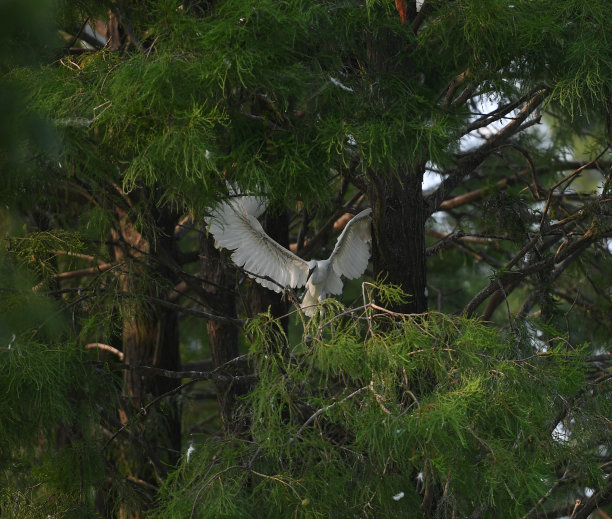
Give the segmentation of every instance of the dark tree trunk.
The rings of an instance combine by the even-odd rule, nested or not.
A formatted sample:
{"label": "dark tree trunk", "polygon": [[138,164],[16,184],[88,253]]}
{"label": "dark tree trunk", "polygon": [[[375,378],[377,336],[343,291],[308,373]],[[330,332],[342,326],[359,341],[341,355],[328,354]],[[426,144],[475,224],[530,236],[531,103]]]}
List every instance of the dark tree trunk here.
{"label": "dark tree trunk", "polygon": [[[172,280],[172,273],[158,261],[159,256],[175,257],[175,247],[173,238],[174,222],[169,214],[154,214],[156,226],[153,237],[146,237],[136,229],[126,213],[119,211],[119,229],[114,234],[116,260],[125,262],[124,272],[121,276],[125,300],[126,317],[123,323],[122,344],[125,364],[129,366],[147,366],[171,370],[180,370],[180,360],[178,318],[175,312],[146,301],[146,297],[161,297],[155,279]],[[177,463],[181,447],[181,420],[178,396],[175,392],[181,381],[163,377],[153,376],[127,369],[124,375],[124,396],[127,405],[120,412],[121,422],[129,423],[130,443],[122,448],[120,455],[121,464],[133,481],[141,482],[134,485],[142,499],[142,505],[135,509],[127,504],[120,507],[119,518],[124,519],[139,519],[144,517],[144,510],[153,503],[154,495],[152,490],[165,475],[168,469]],[[141,411],[149,402],[170,393],[148,409],[144,415]]]}
{"label": "dark tree trunk", "polygon": [[[236,311],[234,291],[234,278],[219,250],[215,249],[213,237],[207,236],[204,228],[200,244],[201,259],[200,273],[204,281],[202,288],[206,301],[207,310],[215,314],[233,318],[237,315]],[[218,368],[233,359],[239,356],[238,337],[238,330],[234,324],[209,320],[207,324],[210,350],[214,368]],[[236,428],[232,415],[236,397],[243,389],[234,384],[217,381],[215,385],[223,427],[226,433],[233,432]]]}
{"label": "dark tree trunk", "polygon": [[427,311],[426,281],[425,234],[425,213],[422,192],[422,172],[409,172],[400,176],[389,174],[383,177],[373,177],[369,196],[373,206],[373,240],[372,255],[374,275],[379,276],[387,282],[398,285],[411,297],[406,303],[395,306],[392,310],[404,313],[421,313]]}
{"label": "dark tree trunk", "polygon": [[[403,165],[400,157],[398,169],[394,171],[370,172],[369,194],[373,209],[373,249],[372,253],[374,276],[380,276],[388,283],[399,285],[410,297],[407,303],[396,305],[392,310],[403,313],[421,313],[427,311],[426,282],[425,229],[426,214],[424,207],[422,184],[424,165],[415,160],[410,167]],[[398,53],[406,51],[402,43],[388,30],[383,30],[371,36],[367,49],[369,65],[374,77],[391,71],[397,64],[396,57]],[[416,16],[416,10],[413,3],[406,13],[410,21]]]}

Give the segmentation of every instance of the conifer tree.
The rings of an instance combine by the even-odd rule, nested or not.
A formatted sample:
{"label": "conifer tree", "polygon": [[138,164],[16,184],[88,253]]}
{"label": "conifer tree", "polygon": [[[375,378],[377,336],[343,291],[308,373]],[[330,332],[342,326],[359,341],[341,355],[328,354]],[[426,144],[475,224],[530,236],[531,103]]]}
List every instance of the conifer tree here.
{"label": "conifer tree", "polygon": [[[27,53],[5,52],[2,92],[22,101],[0,105],[6,116],[0,160],[3,171],[2,324],[0,346],[6,369],[0,381],[6,395],[0,439],[5,491],[0,507],[3,516],[210,517],[582,517],[610,513],[610,292],[611,288],[610,137],[612,54],[608,0],[547,0],[303,1],[299,0],[125,1],[57,3],[54,17],[39,19],[8,1],[21,22],[3,31],[7,49],[35,49]],[[285,317],[293,293],[276,298],[256,287],[206,235],[206,217],[213,205],[229,196],[228,183],[270,199],[265,227],[302,258],[321,257],[349,212],[372,206],[372,265],[365,280],[347,284],[342,301],[328,300],[310,321],[295,308]]]}

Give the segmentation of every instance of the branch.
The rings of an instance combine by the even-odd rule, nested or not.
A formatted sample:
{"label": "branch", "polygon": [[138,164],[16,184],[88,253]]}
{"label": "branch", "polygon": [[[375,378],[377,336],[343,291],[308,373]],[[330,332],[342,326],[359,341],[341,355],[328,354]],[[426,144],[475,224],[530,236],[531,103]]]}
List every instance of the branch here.
{"label": "branch", "polygon": [[454,209],[463,205],[477,201],[481,199],[485,196],[513,185],[519,181],[521,177],[526,175],[529,170],[523,170],[515,175],[504,178],[493,185],[472,191],[441,202],[438,208],[439,211]]}
{"label": "branch", "polygon": [[300,436],[303,430],[319,416],[333,407],[344,402],[357,395],[363,391],[369,388],[369,386],[364,386],[348,395],[341,400],[332,403],[324,407],[319,409],[306,420],[300,428],[296,434],[296,436]]}
{"label": "branch", "polygon": [[585,164],[581,166],[571,173],[563,178],[553,185],[549,191],[549,195],[547,199],[545,207],[543,211],[540,223],[540,227],[542,227],[547,213],[551,203],[552,195],[556,188],[573,178],[585,169],[594,164],[603,156],[610,146],[606,146],[606,148],[596,157],[590,161]]}
{"label": "branch", "polygon": [[451,104],[454,107],[463,105],[466,101],[472,97],[476,91],[478,84],[479,83],[473,82],[468,84],[462,92]]}
{"label": "branch", "polygon": [[530,93],[513,102],[507,104],[496,109],[489,113],[485,114],[478,118],[466,127],[462,135],[467,134],[475,130],[489,125],[501,119],[533,95],[533,93]]}
{"label": "branch", "polygon": [[586,500],[580,503],[573,515],[573,519],[587,519],[590,514],[601,504],[603,504],[612,497],[612,480],[603,489],[595,492]]}
{"label": "branch", "polygon": [[476,169],[491,153],[519,131],[523,122],[539,107],[544,100],[548,92],[547,88],[543,88],[536,91],[513,120],[501,129],[478,148],[469,153],[463,155],[456,167],[448,173],[447,177],[435,191],[425,200],[425,209],[427,217],[436,212],[446,196],[450,193],[462,182],[463,178]]}
{"label": "branch", "polygon": [[528,519],[534,516],[538,513],[539,508],[549,499],[552,494],[558,487],[566,482],[568,473],[566,469],[561,478],[557,479],[551,487],[538,501],[521,519]]}
{"label": "branch", "polygon": [[144,53],[144,49],[138,38],[136,37],[135,33],[131,24],[125,15],[124,10],[123,2],[120,0],[116,0],[115,7],[115,13],[118,19],[123,26],[128,36],[129,40],[136,46],[139,51]]}
{"label": "branch", "polygon": [[440,94],[439,93],[438,99],[442,97],[445,93],[445,98],[442,106],[446,108],[451,104],[453,97],[460,84],[470,75],[470,70],[468,67],[466,70],[454,77]]}
{"label": "branch", "polygon": [[201,318],[209,319],[209,320],[234,324],[238,326],[243,326],[245,322],[241,319],[221,316],[202,311],[189,308],[158,298],[151,296],[144,296],[144,299],[163,307],[182,313]]}
{"label": "branch", "polygon": [[53,275],[52,278],[60,280],[100,274],[119,266],[123,264],[123,262],[113,264],[109,263],[101,263],[94,267],[92,267],[65,272]]}
{"label": "branch", "polygon": [[[579,248],[561,262],[553,271],[550,277],[549,282],[556,280],[572,263],[580,257],[584,250],[590,246],[590,243],[585,243],[583,247]],[[523,304],[517,315],[518,318],[524,318],[535,304],[535,299],[537,294],[537,290],[531,293]],[[575,305],[575,300],[571,302]]]}
{"label": "branch", "polygon": [[493,258],[468,246],[467,243],[489,244],[495,239],[509,239],[503,236],[488,237],[484,237],[480,235],[474,235],[466,234],[464,231],[460,230],[452,234],[446,234],[430,230],[426,234],[440,238],[440,242],[426,249],[425,254],[427,258],[450,246],[454,246],[460,248],[474,257],[479,261],[483,261],[492,266],[499,269],[502,266]]}
{"label": "branch", "polygon": [[429,12],[433,11],[432,0],[424,0],[419,11],[413,21],[411,25],[412,32],[416,35],[418,30],[424,21],[426,16]]}
{"label": "branch", "polygon": [[[214,321],[225,322],[234,324],[240,327],[244,325],[244,320],[240,319],[227,317],[213,314],[203,311],[182,306],[160,298],[145,295],[140,297],[145,300],[157,305],[185,314]],[[67,289],[45,292],[46,295],[73,292],[81,293],[92,288],[70,288]],[[78,299],[59,309],[57,313],[62,312],[93,296],[87,295]],[[127,292],[117,293],[117,297],[139,297]],[[32,289],[35,290],[37,286]]]}
{"label": "branch", "polygon": [[233,382],[253,382],[257,380],[256,375],[232,375],[222,372],[223,368],[244,359],[247,355],[243,355],[227,362],[221,366],[211,371],[176,371],[141,365],[131,365],[125,364],[121,366],[124,369],[150,376],[159,376],[172,379],[180,379],[187,378],[195,381],[206,380],[213,380],[218,382],[222,382],[227,384]]}
{"label": "branch", "polygon": [[[236,362],[243,360],[247,355],[243,355],[230,360],[213,370],[208,372],[186,371],[174,371],[146,366],[121,365],[121,368],[152,375],[176,379],[187,378],[192,379],[187,382],[178,386],[163,394],[156,397],[141,408],[134,418],[146,416],[149,408],[153,406],[163,399],[179,392],[186,387],[196,382],[203,380],[214,380],[229,383],[236,381],[245,382],[243,381],[252,382],[258,379],[253,375],[248,375],[236,376],[220,373],[222,369]],[[106,449],[122,431],[126,429],[135,420],[133,419],[124,424],[108,439],[103,448]]]}
{"label": "branch", "polygon": [[[438,207],[438,211],[454,209],[463,205],[480,200],[495,190],[501,190],[513,185],[523,178],[531,171],[533,177],[538,174],[546,172],[551,170],[555,171],[567,169],[575,169],[579,168],[588,169],[598,169],[597,164],[592,161],[572,161],[568,162],[560,162],[556,163],[551,166],[538,166],[533,168],[524,169],[509,177],[504,178],[491,186],[482,188],[442,201]],[[540,195],[542,190],[538,185],[535,178],[532,178],[534,186]],[[575,197],[582,201],[586,197],[582,195],[578,196],[573,194],[564,196]],[[598,164],[602,164],[609,168],[610,164],[598,161]],[[518,149],[517,145],[513,147]]]}
{"label": "branch", "polygon": [[176,240],[178,241],[183,237],[190,231],[195,230],[200,233],[200,230],[194,227],[194,219],[192,215],[185,216],[176,224],[173,235]]}
{"label": "branch", "polygon": [[85,349],[98,349],[107,351],[112,353],[116,355],[121,362],[124,358],[123,352],[112,346],[106,344],[95,342],[97,343],[89,343],[84,346]]}
{"label": "branch", "polygon": [[[504,268],[505,272],[491,280],[488,286],[481,290],[465,307],[464,312],[468,317],[473,315],[479,305],[489,297],[499,290],[503,290],[507,293],[515,288],[521,280],[530,275],[548,269],[552,266],[558,264],[558,275],[582,254],[600,235],[589,230],[579,239],[556,254],[543,260],[532,262],[522,269],[513,271],[509,270],[517,263],[533,248],[541,237],[539,234],[532,238]],[[481,318],[486,321],[496,306],[492,304],[485,311]]]}
{"label": "branch", "polygon": [[[503,279],[520,273],[507,272],[501,276],[497,277],[490,282],[488,286],[481,290],[467,305],[464,310],[466,316],[471,317],[479,305],[491,295],[498,290],[500,279],[503,283]],[[503,270],[509,270],[525,256],[525,254],[535,246],[540,237],[538,234],[528,242],[515,256],[506,266]]]}

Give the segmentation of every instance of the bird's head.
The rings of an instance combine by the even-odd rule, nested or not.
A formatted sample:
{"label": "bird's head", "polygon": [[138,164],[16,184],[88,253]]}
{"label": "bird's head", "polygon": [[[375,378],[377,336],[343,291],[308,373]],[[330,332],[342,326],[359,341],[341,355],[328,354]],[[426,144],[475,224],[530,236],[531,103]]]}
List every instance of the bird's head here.
{"label": "bird's head", "polygon": [[309,266],[309,272],[307,282],[316,285],[323,283],[327,280],[328,274],[329,264],[330,264],[329,260],[312,260],[308,262]]}

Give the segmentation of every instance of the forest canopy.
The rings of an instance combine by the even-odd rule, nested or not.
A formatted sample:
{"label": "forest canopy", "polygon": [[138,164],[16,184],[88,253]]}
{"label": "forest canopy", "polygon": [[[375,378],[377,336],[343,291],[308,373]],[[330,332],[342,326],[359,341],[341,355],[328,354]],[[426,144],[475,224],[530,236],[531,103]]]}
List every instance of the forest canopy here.
{"label": "forest canopy", "polygon": [[[238,518],[245,517],[605,518],[612,514],[611,371],[612,220],[611,183],[612,31],[609,0],[354,0],[342,1],[150,0],[10,1],[0,4],[0,173],[0,386],[2,393],[0,432],[0,516],[10,518]],[[371,208],[371,258],[363,277],[343,280],[343,294],[322,300],[305,315],[300,288],[271,292],[232,260],[232,252],[218,247],[210,231],[215,208],[243,193],[267,201],[259,221],[269,236],[303,260],[328,258],[351,216]]]}

